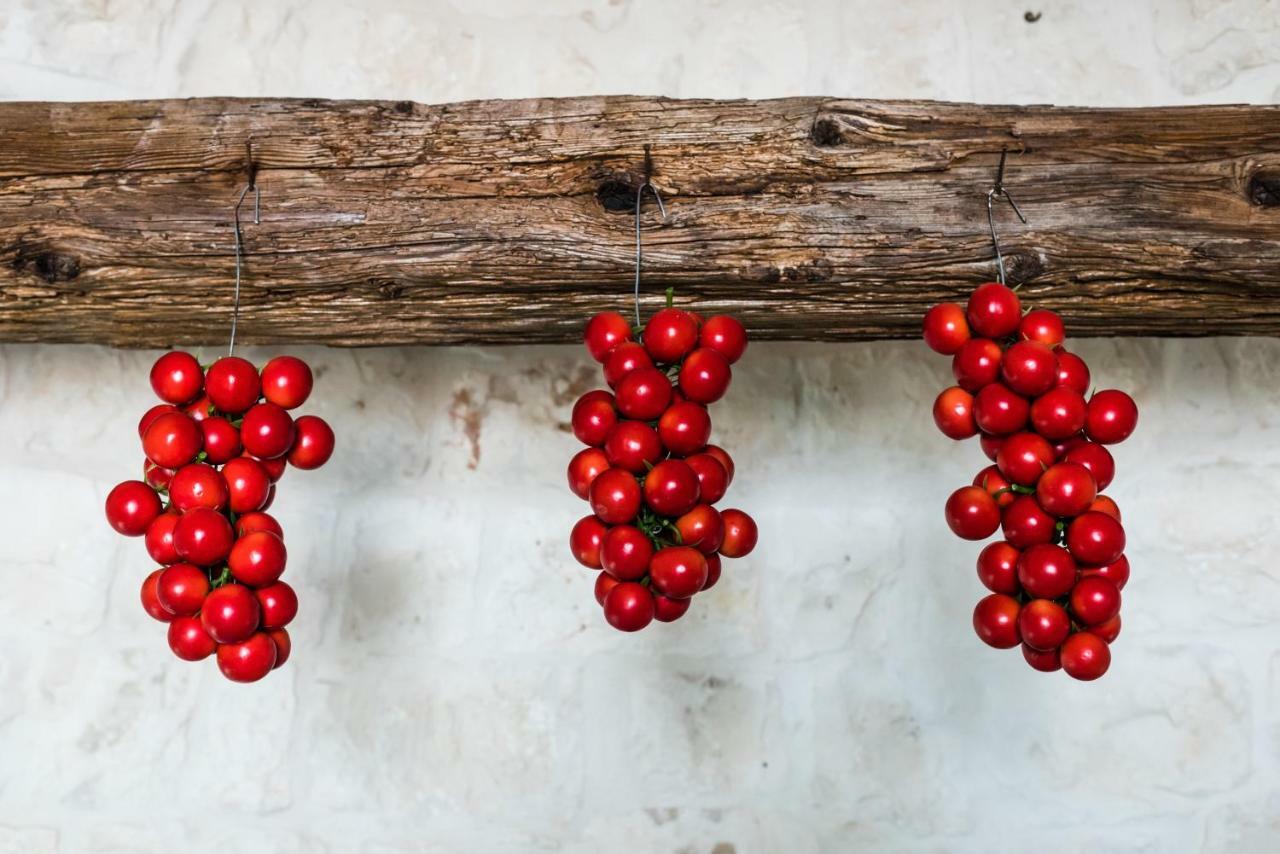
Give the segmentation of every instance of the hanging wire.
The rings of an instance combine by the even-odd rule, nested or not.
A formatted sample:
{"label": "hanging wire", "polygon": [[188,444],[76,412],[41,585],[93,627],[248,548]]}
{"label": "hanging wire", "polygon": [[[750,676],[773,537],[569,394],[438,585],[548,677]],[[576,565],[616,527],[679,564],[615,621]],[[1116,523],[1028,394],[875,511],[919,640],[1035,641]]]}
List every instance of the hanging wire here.
{"label": "hanging wire", "polygon": [[1006,273],[995,224],[993,210],[993,203],[995,198],[1000,197],[1006,199],[1022,223],[1026,225],[1027,221],[1013,198],[1004,187],[1003,183],[1007,154],[1007,149],[1002,149],[995,183],[986,195],[987,215],[998,271],[998,280],[1001,285],[1006,285]]}
{"label": "hanging wire", "polygon": [[233,311],[231,323],[228,356],[233,355],[239,315],[242,270],[243,238],[240,215],[241,208],[248,193],[252,190],[254,194],[254,225],[260,224],[260,190],[256,183],[256,169],[252,157],[251,139],[245,142],[246,152],[246,163],[248,175],[248,182],[239,195],[234,211],[235,253],[235,270]]}
{"label": "hanging wire", "polygon": [[651,181],[652,167],[651,146],[647,143],[644,147],[644,180],[637,189],[635,204],[635,240],[636,248],[635,261],[634,294],[636,327],[641,326],[640,292],[642,257],[642,238],[641,215],[643,196],[646,189],[650,190],[656,201],[664,221],[667,217],[664,202],[658,190]]}

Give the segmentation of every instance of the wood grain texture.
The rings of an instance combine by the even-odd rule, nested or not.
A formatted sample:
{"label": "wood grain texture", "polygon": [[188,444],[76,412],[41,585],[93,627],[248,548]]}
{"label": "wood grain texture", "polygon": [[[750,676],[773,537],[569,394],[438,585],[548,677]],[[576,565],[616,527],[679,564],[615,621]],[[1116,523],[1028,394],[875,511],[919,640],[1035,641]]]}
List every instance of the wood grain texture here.
{"label": "wood grain texture", "polygon": [[1280,108],[1238,106],[1109,110],[797,98],[761,102],[597,97],[451,104],[214,99],[97,103],[0,104],[0,340],[153,346],[224,342],[232,303],[232,206],[245,181],[244,142],[251,137],[262,195],[262,223],[245,227],[247,248],[240,341],[351,345],[558,342],[577,340],[588,313],[629,306],[634,249],[631,208],[647,142],[669,218],[645,205],[645,306],[656,307],[668,285],[691,307],[739,314],[756,338],[840,340],[914,337],[923,310],[995,275],[984,203],[1001,149],[1011,150],[1006,183],[1031,221],[1021,227],[1006,208],[997,210],[1011,278],[1035,304],[1064,312],[1071,335],[1280,334]]}

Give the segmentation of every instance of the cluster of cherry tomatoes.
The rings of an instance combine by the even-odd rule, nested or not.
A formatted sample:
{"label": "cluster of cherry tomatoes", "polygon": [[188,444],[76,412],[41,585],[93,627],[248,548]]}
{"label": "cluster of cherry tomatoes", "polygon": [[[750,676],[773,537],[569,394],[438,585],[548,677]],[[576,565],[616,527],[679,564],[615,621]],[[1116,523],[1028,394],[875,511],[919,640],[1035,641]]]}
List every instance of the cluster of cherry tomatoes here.
{"label": "cluster of cherry tomatoes", "polygon": [[191,354],[170,351],[159,358],[149,375],[152,387],[162,402],[145,412],[138,427],[144,454],[143,479],[119,483],[106,498],[106,517],[114,529],[125,536],[144,537],[148,554],[161,567],[148,574],[141,587],[141,602],[148,615],[168,625],[168,644],[177,657],[194,662],[215,654],[221,672],[232,681],[253,682],[285,663],[292,648],[286,625],[295,617],[298,603],[294,589],[280,579],[287,559],[281,526],[266,512],[275,497],[275,485],[288,464],[301,469],[317,469],[331,457],[336,437],[327,423],[314,415],[292,417],[288,411],[303,405],[312,390],[313,376],[307,363],[290,356],[275,357],[259,371],[247,360],[229,356],[217,360],[205,371]]}
{"label": "cluster of cherry tomatoes", "polygon": [[992,592],[976,605],[972,621],[979,638],[996,649],[1020,646],[1027,662],[1038,671],[1064,670],[1075,679],[1096,680],[1110,667],[1110,644],[1120,633],[1120,592],[1130,575],[1120,511],[1113,499],[1100,493],[1113,481],[1114,461],[1106,446],[1128,439],[1139,417],[1133,398],[1119,390],[1090,391],[1090,372],[1084,360],[1063,348],[1065,333],[1061,317],[1042,308],[1023,314],[1017,294],[1003,284],[987,283],[974,290],[965,309],[954,303],[936,305],[924,316],[923,333],[927,345],[940,354],[952,356],[956,385],[941,392],[933,406],[934,421],[943,433],[956,441],[979,435],[982,449],[993,463],[948,498],[945,510],[948,525],[961,539],[984,540],[1001,528],[1004,540],[987,545],[978,556],[978,579]]}
{"label": "cluster of cherry tomatoes", "polygon": [[714,316],[704,321],[694,312],[668,307],[657,312],[641,330],[614,311],[598,314],[586,325],[585,343],[613,391],[592,390],[576,401],[571,418],[574,435],[587,447],[574,456],[567,469],[570,490],[590,503],[592,513],[575,523],[570,536],[571,551],[582,565],[600,571],[594,593],[608,623],[621,631],[638,631],[654,620],[670,623],[687,613],[693,595],[714,586],[721,574],[721,557],[739,558],[751,552],[757,541],[757,526],[750,516],[738,509],[716,510],[734,475],[734,462],[723,449],[710,443],[711,422],[706,406],[722,398],[731,382],[731,365],[744,353],[748,340],[743,325],[729,316]]}

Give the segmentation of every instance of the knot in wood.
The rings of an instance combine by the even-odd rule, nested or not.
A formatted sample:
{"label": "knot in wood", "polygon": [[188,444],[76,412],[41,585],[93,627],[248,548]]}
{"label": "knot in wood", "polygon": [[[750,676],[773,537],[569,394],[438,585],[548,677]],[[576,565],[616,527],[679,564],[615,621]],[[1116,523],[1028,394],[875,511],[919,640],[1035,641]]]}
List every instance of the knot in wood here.
{"label": "knot in wood", "polygon": [[1259,206],[1280,206],[1280,174],[1267,174],[1259,173],[1251,177],[1248,187],[1248,196],[1252,204]]}
{"label": "knot in wood", "polygon": [[80,273],[80,262],[75,256],[53,250],[30,252],[20,249],[12,265],[16,272],[30,271],[49,284],[75,279]]}

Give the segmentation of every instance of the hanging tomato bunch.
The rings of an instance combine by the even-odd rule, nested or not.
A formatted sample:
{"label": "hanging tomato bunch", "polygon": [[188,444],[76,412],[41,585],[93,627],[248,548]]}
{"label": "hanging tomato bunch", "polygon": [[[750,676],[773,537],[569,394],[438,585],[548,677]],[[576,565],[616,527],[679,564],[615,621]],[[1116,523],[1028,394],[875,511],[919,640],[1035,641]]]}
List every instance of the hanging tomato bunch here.
{"label": "hanging tomato bunch", "polygon": [[582,565],[601,571],[595,582],[595,595],[609,624],[622,631],[638,631],[655,619],[670,623],[687,613],[693,595],[714,586],[721,573],[721,557],[738,558],[750,553],[757,541],[757,526],[741,509],[715,509],[733,479],[734,463],[728,453],[711,442],[711,420],[706,407],[723,397],[731,380],[731,366],[745,351],[748,336],[739,321],[725,315],[702,320],[697,314],[668,306],[635,331],[623,316],[614,312],[598,313],[586,326],[585,343],[613,391],[597,390],[584,394],[574,405],[571,422],[574,435],[587,447],[572,458],[567,471],[570,490],[590,503],[592,513],[577,522],[570,535],[571,552]]}
{"label": "hanging tomato bunch", "polygon": [[143,607],[150,616],[169,625],[167,642],[177,657],[194,662],[215,654],[221,672],[232,681],[253,682],[285,663],[292,648],[286,625],[296,616],[298,603],[294,590],[280,579],[287,559],[281,526],[266,511],[274,500],[276,484],[288,464],[301,469],[316,469],[329,460],[336,440],[327,422],[315,416],[292,417],[288,411],[303,405],[312,390],[313,374],[305,361],[287,356],[273,358],[259,371],[247,360],[231,356],[218,359],[205,372],[193,355],[171,351],[160,357],[149,374],[152,388],[163,402],[146,411],[137,427],[145,456],[142,481],[130,480],[117,485],[106,498],[106,516],[114,529],[125,536],[144,537],[147,552],[160,567],[148,575],[140,588]]}
{"label": "hanging tomato bunch", "polygon": [[1056,313],[1039,309],[1023,314],[1017,294],[1001,283],[986,283],[974,290],[965,309],[954,303],[936,305],[924,316],[923,337],[932,350],[951,357],[957,385],[941,392],[933,407],[934,422],[945,435],[957,441],[979,435],[982,449],[993,463],[948,498],[945,510],[948,525],[961,539],[984,540],[1001,528],[1004,539],[984,547],[976,563],[979,580],[992,592],[975,607],[972,624],[981,640],[996,648],[1021,647],[1026,661],[1038,671],[1064,670],[1075,679],[1096,680],[1110,667],[1110,644],[1120,632],[1120,592],[1130,575],[1120,511],[1114,500],[1100,493],[1113,481],[1114,461],[1106,446],[1124,441],[1136,427],[1138,411],[1130,395],[1114,389],[1089,395],[1090,373],[1084,360],[1064,348],[1064,324]]}

